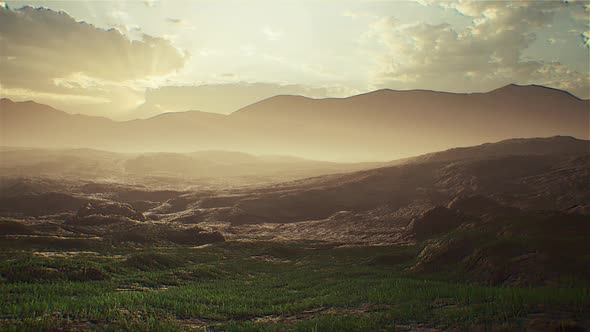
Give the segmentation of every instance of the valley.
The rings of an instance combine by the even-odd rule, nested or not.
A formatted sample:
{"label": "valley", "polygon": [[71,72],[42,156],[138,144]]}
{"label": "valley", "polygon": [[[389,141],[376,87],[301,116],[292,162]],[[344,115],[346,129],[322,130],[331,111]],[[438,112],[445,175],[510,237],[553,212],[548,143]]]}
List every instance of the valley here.
{"label": "valley", "polygon": [[[545,138],[515,139],[440,152],[376,165],[326,163],[282,157],[260,157],[218,152],[197,155],[226,156],[224,169],[197,158],[162,164],[143,155],[124,155],[88,150],[40,150],[6,149],[2,152],[4,169],[0,200],[0,231],[3,260],[0,272],[3,292],[2,315],[4,322],[31,329],[107,329],[112,327],[144,330],[212,329],[246,330],[307,329],[314,326],[329,330],[388,329],[412,331],[418,329],[434,330],[478,326],[482,329],[538,325],[576,327],[588,324],[590,264],[590,225],[587,219],[590,209],[588,141],[561,136]],[[293,180],[276,182],[271,176],[253,180],[239,170],[259,167],[278,168]],[[63,289],[80,297],[16,297],[14,291],[28,285],[42,293]],[[204,165],[194,178],[179,170],[183,163]],[[129,165],[143,159],[141,172]],[[59,180],[51,165],[62,171],[63,179]],[[358,295],[339,297],[345,289]],[[102,297],[87,297],[100,289]],[[29,304],[15,307],[18,300]],[[88,301],[101,301],[97,307]]]}

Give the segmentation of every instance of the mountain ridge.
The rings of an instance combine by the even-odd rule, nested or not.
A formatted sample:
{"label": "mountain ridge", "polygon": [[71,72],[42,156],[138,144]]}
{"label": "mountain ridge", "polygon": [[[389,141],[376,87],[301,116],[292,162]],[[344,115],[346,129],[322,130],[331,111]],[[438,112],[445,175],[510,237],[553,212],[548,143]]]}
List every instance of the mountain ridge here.
{"label": "mountain ridge", "polygon": [[508,86],[502,91],[495,90],[487,93],[463,94],[417,90],[401,91],[381,90],[345,98],[314,99],[301,96],[280,95],[257,102],[228,115],[197,111],[164,113],[152,118],[121,121],[83,115],[72,115],[43,104],[2,101],[0,111],[2,130],[0,137],[4,145],[46,147],[86,147],[123,152],[139,151],[188,152],[198,150],[234,150],[248,153],[277,155],[288,154],[310,159],[343,162],[384,161],[399,159],[460,146],[468,146],[516,137],[528,138],[566,135],[584,139],[590,138],[588,127],[590,112],[586,101],[576,99],[564,92],[537,86]]}
{"label": "mountain ridge", "polygon": [[513,88],[538,88],[560,93],[571,97],[579,101],[590,102],[590,99],[586,99],[580,98],[567,91],[542,85],[534,84],[524,84],[524,85],[512,83],[486,92],[454,92],[424,89],[418,89],[398,90],[385,88],[357,94],[345,97],[338,97],[316,98],[292,94],[281,94],[266,98],[248,105],[240,108],[231,113],[227,114],[197,110],[192,109],[183,111],[174,111],[166,112],[146,118],[135,118],[127,120],[114,120],[107,117],[81,114],[79,113],[70,113],[57,109],[50,105],[36,102],[34,100],[16,101],[5,97],[0,99],[0,109],[3,103],[14,104],[34,104],[47,107],[70,115],[82,115],[92,117],[106,118],[115,122],[125,122],[139,120],[147,120],[159,117],[163,115],[170,114],[190,113],[195,114],[199,113],[210,114],[218,114],[224,116],[230,116],[242,110],[261,103],[267,101],[283,98],[293,98],[310,101],[319,100],[343,100],[383,93],[385,92],[390,93],[429,93],[464,96],[481,95],[489,94]]}
{"label": "mountain ridge", "polygon": [[512,83],[486,92],[454,92],[424,89],[418,89],[398,90],[386,88],[374,90],[345,97],[314,98],[300,95],[282,94],[270,97],[249,105],[243,107],[227,115],[231,115],[242,110],[263,102],[284,98],[295,98],[308,101],[327,100],[341,100],[354,99],[359,97],[368,96],[386,93],[431,93],[443,95],[468,96],[482,95],[491,94],[496,92],[505,91],[516,88],[531,88],[548,90],[566,95],[580,101],[590,101],[590,99],[583,99],[578,97],[567,91],[542,85],[532,84],[521,85]]}

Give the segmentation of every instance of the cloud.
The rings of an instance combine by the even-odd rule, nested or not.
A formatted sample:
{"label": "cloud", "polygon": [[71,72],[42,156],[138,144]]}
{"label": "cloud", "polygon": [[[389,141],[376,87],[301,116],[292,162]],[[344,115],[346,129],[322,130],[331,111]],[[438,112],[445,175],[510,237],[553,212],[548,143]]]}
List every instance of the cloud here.
{"label": "cloud", "polygon": [[586,1],[568,1],[567,4],[571,10],[570,15],[573,19],[581,23],[586,26],[590,26],[590,4]]}
{"label": "cloud", "polygon": [[42,92],[38,92],[26,89],[16,88],[4,88],[0,83],[0,98],[4,98],[4,96],[9,96],[16,99],[41,101],[42,100],[49,103],[54,104],[62,102],[80,104],[82,105],[87,104],[107,104],[111,101],[108,98],[83,95],[50,93]]}
{"label": "cloud", "polygon": [[170,23],[177,24],[183,24],[184,22],[184,20],[177,18],[170,18],[172,17],[166,19],[166,21]]}
{"label": "cloud", "polygon": [[[377,70],[373,78],[374,87],[411,88],[423,88],[450,91],[483,91],[490,90],[509,83],[528,83],[543,84],[568,90],[582,97],[588,97],[588,73],[582,73],[572,70],[560,62],[524,58],[523,53],[536,39],[536,31],[551,24],[556,11],[562,9],[564,4],[557,2],[458,1],[454,2],[436,2],[436,4],[472,18],[472,23],[462,30],[458,30],[449,24],[430,24],[426,23],[402,24],[394,18],[385,18],[374,24],[369,35],[385,46],[386,52],[379,57]],[[421,0],[426,3],[433,2]]]}
{"label": "cloud", "polygon": [[163,75],[178,69],[184,65],[185,56],[166,40],[146,35],[139,41],[131,41],[115,29],[103,30],[83,22],[76,22],[72,17],[65,13],[42,8],[24,7],[16,10],[0,9],[0,33],[3,56],[15,56],[16,60],[8,64],[2,64],[4,84],[10,85],[18,80],[17,76],[25,77],[29,76],[37,80],[44,81],[78,72],[97,78],[119,81],[154,75]]}
{"label": "cloud", "polygon": [[233,79],[239,77],[236,74],[232,73],[223,73],[218,75],[219,77],[229,79]]}
{"label": "cloud", "polygon": [[276,29],[269,27],[265,27],[261,30],[267,40],[272,41],[276,41],[280,39],[283,35],[283,31],[278,29]]}
{"label": "cloud", "polygon": [[581,33],[581,37],[583,41],[583,45],[588,48],[590,48],[590,31],[585,31]]}
{"label": "cloud", "polygon": [[377,18],[379,17],[369,11],[355,10],[346,10],[341,13],[341,16],[350,18],[354,20],[362,18],[370,18],[372,19]]}
{"label": "cloud", "polygon": [[156,0],[145,0],[147,1],[143,1],[143,4],[148,7],[152,7],[156,6],[157,2]]}
{"label": "cloud", "polygon": [[121,10],[112,10],[109,14],[110,17],[116,20],[121,21],[128,21],[129,19],[129,14]]}
{"label": "cloud", "polygon": [[[112,104],[127,104],[126,100],[119,102],[113,99],[119,96],[128,98],[130,82],[168,75],[183,67],[188,57],[175,47],[167,40],[143,34],[139,35],[139,40],[132,40],[116,29],[104,30],[84,22],[78,22],[67,13],[53,11],[49,9],[26,6],[19,9],[0,8],[0,75],[3,87],[9,91],[34,91],[33,95],[44,96],[53,96],[60,94],[71,96],[84,95],[89,96],[85,101],[99,101],[103,103],[105,98],[111,98]],[[138,32],[138,26],[126,26],[121,30]]]}
{"label": "cloud", "polygon": [[574,22],[578,24],[579,29],[572,29],[577,33],[578,33],[582,41],[581,46],[586,48],[590,48],[589,40],[590,30],[590,3],[586,1],[568,1],[567,3],[570,15]]}

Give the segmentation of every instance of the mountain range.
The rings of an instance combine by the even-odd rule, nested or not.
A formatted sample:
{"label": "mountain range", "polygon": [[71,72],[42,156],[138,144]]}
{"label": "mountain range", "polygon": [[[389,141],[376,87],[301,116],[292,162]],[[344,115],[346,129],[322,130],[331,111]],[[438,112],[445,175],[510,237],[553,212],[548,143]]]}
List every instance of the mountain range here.
{"label": "mountain range", "polygon": [[35,102],[14,102],[6,98],[0,101],[1,137],[2,145],[25,147],[93,148],[124,152],[160,151],[169,152],[189,152],[199,150],[231,150],[259,154],[282,155],[286,154],[319,160],[346,161],[377,160],[392,160],[460,146],[467,146],[517,137],[541,137],[565,135],[583,139],[589,139],[589,101],[579,99],[564,91],[533,85],[525,86],[510,85],[485,93],[460,94],[421,90],[399,91],[381,90],[345,98],[312,99],[300,96],[281,95],[269,98],[240,109],[228,115],[195,111],[165,113],[151,118],[117,122],[107,118],[69,114]]}

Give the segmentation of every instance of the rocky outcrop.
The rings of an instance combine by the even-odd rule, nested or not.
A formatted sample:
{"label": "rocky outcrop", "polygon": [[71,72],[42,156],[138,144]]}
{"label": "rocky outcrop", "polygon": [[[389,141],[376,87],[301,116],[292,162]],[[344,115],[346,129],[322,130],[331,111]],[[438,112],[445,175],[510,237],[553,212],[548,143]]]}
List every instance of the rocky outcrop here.
{"label": "rocky outcrop", "polygon": [[97,202],[93,203],[89,203],[81,207],[76,214],[76,218],[81,219],[96,215],[109,216],[114,216],[125,217],[134,220],[145,221],[145,217],[142,213],[138,212],[130,205],[125,203],[109,202]]}

